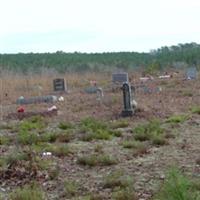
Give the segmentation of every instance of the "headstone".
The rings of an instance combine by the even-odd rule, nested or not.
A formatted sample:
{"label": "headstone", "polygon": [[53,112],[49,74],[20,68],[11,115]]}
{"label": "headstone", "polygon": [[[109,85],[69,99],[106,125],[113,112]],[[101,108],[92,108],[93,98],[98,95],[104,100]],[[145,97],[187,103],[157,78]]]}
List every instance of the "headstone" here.
{"label": "headstone", "polygon": [[102,102],[102,100],[104,96],[102,88],[98,87],[96,92],[97,96],[97,101]]}
{"label": "headstone", "polygon": [[57,78],[59,79],[54,79],[53,82],[53,87],[55,92],[65,92],[67,88],[66,87],[65,79],[61,78]]}
{"label": "headstone", "polygon": [[19,97],[16,102],[18,104],[22,105],[29,104],[44,103],[53,103],[57,101],[57,97],[52,95],[47,95],[49,96],[40,96],[36,97],[26,98]]}
{"label": "headstone", "polygon": [[118,83],[123,84],[121,83],[129,82],[128,77],[128,73],[122,72],[124,73],[113,73],[112,76],[112,82],[114,83]]}
{"label": "headstone", "polygon": [[193,79],[197,79],[197,75],[198,73],[196,67],[191,67],[187,69],[186,74],[186,79],[189,80]]}
{"label": "headstone", "polygon": [[132,107],[132,102],[131,104],[132,100],[131,89],[130,85],[126,82],[125,84],[124,82],[122,87],[123,93],[123,100],[124,108],[122,112],[122,116],[125,117],[132,116],[134,111]]}
{"label": "headstone", "polygon": [[84,89],[85,92],[89,94],[93,94],[97,93],[97,91],[98,87],[94,86],[90,86],[92,87],[88,87]]}

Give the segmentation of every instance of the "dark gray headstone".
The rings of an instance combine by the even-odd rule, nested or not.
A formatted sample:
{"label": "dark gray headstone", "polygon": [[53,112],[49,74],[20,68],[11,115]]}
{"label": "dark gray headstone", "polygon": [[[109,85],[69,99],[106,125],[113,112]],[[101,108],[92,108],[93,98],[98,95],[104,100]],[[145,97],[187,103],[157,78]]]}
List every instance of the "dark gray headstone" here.
{"label": "dark gray headstone", "polygon": [[133,110],[131,102],[132,102],[131,89],[130,85],[126,82],[125,84],[124,82],[122,87],[123,93],[123,100],[124,108],[122,112],[122,116],[125,117],[132,116],[133,114]]}
{"label": "dark gray headstone", "polygon": [[187,80],[193,79],[197,79],[198,72],[197,71],[196,67],[192,67],[188,68],[186,72],[186,76]]}
{"label": "dark gray headstone", "polygon": [[57,92],[57,91],[60,92],[65,92],[66,90],[66,86],[65,79],[60,78],[58,79],[54,79],[53,82],[54,91]]}
{"label": "dark gray headstone", "polygon": [[124,73],[113,73],[112,76],[112,82],[115,83],[121,83],[121,84],[125,82],[129,82],[128,77],[128,73],[122,72]]}

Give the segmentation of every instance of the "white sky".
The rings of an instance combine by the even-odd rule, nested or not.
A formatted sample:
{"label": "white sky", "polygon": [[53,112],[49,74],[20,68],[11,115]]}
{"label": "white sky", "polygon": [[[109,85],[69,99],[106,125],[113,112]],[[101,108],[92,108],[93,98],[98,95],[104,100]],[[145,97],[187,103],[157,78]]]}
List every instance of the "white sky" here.
{"label": "white sky", "polygon": [[67,52],[99,52],[134,51],[144,52],[164,46],[175,45],[179,43],[194,42],[200,43],[200,1],[196,0],[0,0],[0,53],[37,52],[54,52],[60,50]]}

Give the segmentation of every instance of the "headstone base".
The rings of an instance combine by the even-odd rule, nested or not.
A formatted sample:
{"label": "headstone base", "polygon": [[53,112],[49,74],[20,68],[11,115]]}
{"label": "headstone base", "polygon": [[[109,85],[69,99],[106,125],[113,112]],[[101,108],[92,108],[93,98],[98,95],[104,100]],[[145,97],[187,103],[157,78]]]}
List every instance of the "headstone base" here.
{"label": "headstone base", "polygon": [[128,117],[133,116],[134,113],[133,110],[123,110],[121,113],[122,117]]}

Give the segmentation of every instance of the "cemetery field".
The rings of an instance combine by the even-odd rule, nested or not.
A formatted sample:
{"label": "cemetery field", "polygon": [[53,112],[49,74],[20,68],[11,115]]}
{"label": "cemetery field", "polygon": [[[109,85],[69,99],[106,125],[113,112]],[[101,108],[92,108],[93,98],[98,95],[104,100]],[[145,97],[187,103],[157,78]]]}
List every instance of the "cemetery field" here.
{"label": "cemetery field", "polygon": [[[141,82],[139,74],[129,73],[130,83],[135,89],[133,96],[138,105],[133,116],[124,118],[120,116],[123,109],[123,94],[121,88],[114,86],[111,80],[111,74],[99,74],[95,73],[79,74],[50,74],[21,76],[16,74],[6,74],[0,81],[1,92],[0,149],[0,199],[18,200],[31,199],[36,200],[43,199],[62,200],[66,199],[83,200],[105,200],[109,199],[118,200],[200,200],[200,80],[186,80],[182,72],[175,76],[167,79],[160,79],[155,77],[152,81]],[[21,105],[16,104],[17,99],[22,96],[26,98],[46,96],[47,95],[62,96],[64,101],[49,102]],[[66,82],[66,92],[56,92],[53,88],[53,81],[57,78],[64,78]],[[103,95],[100,99],[94,91],[94,80],[98,87],[102,87]],[[51,112],[46,111],[54,105],[58,110]],[[22,114],[18,112],[20,106],[25,110]]]}

